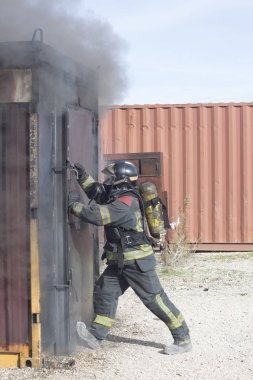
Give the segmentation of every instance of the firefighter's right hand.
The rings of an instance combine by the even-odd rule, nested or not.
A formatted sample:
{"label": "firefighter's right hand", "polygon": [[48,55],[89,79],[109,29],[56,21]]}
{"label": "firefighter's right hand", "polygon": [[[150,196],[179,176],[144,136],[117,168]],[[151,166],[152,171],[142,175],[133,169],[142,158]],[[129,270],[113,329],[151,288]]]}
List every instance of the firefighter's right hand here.
{"label": "firefighter's right hand", "polygon": [[161,241],[156,241],[154,247],[154,251],[157,252],[161,252],[165,250],[166,248],[165,244]]}
{"label": "firefighter's right hand", "polygon": [[78,191],[70,191],[68,195],[68,207],[72,207],[75,202],[79,202],[80,200],[80,195]]}
{"label": "firefighter's right hand", "polygon": [[78,180],[81,181],[85,180],[87,176],[87,174],[85,169],[80,163],[76,163],[75,162],[74,167],[76,170],[78,174]]}

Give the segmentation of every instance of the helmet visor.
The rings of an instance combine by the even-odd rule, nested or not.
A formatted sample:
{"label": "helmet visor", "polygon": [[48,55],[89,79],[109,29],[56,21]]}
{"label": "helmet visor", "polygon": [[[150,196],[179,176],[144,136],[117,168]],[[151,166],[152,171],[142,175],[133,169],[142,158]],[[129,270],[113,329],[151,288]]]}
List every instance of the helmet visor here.
{"label": "helmet visor", "polygon": [[115,163],[110,163],[112,164],[107,165],[101,172],[106,175],[109,176],[109,175],[112,176],[114,175],[114,171]]}
{"label": "helmet visor", "polygon": [[104,184],[107,185],[113,185],[114,181],[115,181],[115,177],[114,170],[115,163],[114,163],[107,165],[101,172],[105,175],[105,179]]}

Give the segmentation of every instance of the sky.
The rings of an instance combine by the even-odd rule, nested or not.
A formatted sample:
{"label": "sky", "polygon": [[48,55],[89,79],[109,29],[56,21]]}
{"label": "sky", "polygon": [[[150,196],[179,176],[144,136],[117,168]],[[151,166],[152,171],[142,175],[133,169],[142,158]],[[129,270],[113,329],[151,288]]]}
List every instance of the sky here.
{"label": "sky", "polygon": [[253,0],[135,0],[80,0],[78,8],[79,13],[87,12],[102,20],[110,23],[115,33],[124,40],[124,47],[122,57],[124,69],[128,78],[128,84],[124,95],[118,100],[117,104],[175,104],[217,102],[253,102],[253,51],[252,47],[253,31]]}

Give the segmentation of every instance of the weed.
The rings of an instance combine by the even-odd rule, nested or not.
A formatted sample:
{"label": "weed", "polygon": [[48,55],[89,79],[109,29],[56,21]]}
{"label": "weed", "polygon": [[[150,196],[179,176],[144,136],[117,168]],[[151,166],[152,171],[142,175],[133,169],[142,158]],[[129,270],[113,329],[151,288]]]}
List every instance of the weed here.
{"label": "weed", "polygon": [[187,236],[187,226],[186,228],[188,214],[187,213],[189,207],[190,201],[189,197],[184,198],[183,206],[179,210],[179,217],[180,223],[176,227],[172,239],[169,243],[166,250],[165,249],[161,255],[161,262],[164,268],[172,267],[173,266],[194,251],[194,245],[189,243]]}
{"label": "weed", "polygon": [[176,268],[170,268],[169,272],[168,270],[169,269],[165,267],[161,267],[159,270],[159,274],[160,274],[166,277],[181,277],[185,276],[185,275],[184,271],[180,271],[175,269]]}

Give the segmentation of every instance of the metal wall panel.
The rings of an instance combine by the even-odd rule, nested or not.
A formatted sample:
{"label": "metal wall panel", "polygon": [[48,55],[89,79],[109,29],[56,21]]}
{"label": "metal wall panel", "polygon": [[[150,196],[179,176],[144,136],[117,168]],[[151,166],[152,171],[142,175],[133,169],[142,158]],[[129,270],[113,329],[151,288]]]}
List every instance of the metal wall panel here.
{"label": "metal wall panel", "polygon": [[28,164],[28,139],[29,128],[28,107],[24,105],[12,104],[10,105],[0,105],[0,189],[1,193],[0,202],[0,281],[0,352],[21,353],[25,356],[29,357],[29,337],[31,332],[29,328],[30,316],[30,312],[29,308],[30,300],[29,277],[30,279],[29,240],[29,208],[27,194],[27,190],[29,185]]}
{"label": "metal wall panel", "polygon": [[253,156],[252,144],[253,140],[253,103],[233,104],[206,104],[123,106],[110,109],[101,122],[101,150],[103,154],[146,152],[163,152],[164,168],[164,190],[168,192],[169,214],[171,218],[176,219],[185,198],[189,197],[188,218],[188,234],[191,242],[197,242],[200,249],[231,249],[246,250],[253,249],[253,172],[252,168]]}

